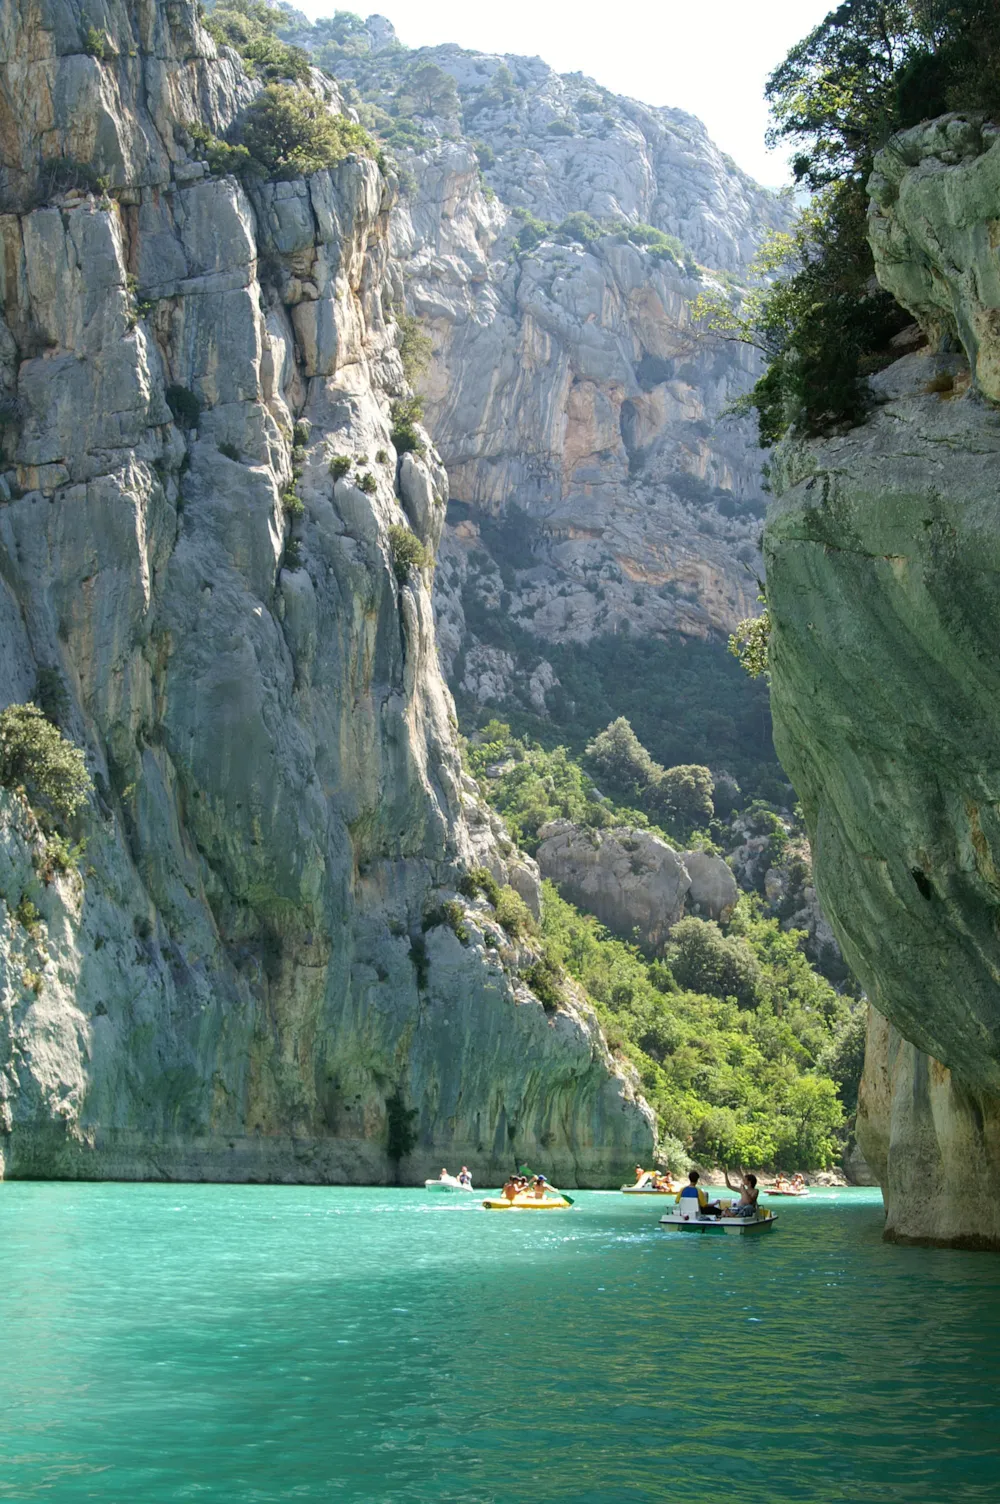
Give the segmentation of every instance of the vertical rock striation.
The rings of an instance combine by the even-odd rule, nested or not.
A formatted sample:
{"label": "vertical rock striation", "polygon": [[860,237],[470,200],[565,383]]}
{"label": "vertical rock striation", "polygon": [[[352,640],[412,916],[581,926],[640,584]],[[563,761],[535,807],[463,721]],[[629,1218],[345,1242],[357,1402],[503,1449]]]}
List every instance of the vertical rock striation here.
{"label": "vertical rock striation", "polygon": [[[208,175],[187,128],[197,121],[222,134],[259,87],[199,29],[193,0],[46,6],[19,0],[0,17],[0,419],[4,458],[0,475],[0,700],[30,699],[40,670],[62,687],[65,728],[88,749],[97,788],[83,876],[47,873],[39,830],[16,793],[0,801],[0,1166],[9,1175],[378,1181],[387,1175],[386,1102],[396,1094],[415,1115],[417,1146],[402,1172],[415,1179],[457,1157],[485,1179],[510,1166],[511,1153],[539,1155],[565,1183],[603,1182],[651,1151],[651,1115],[616,1069],[592,1016],[572,1003],[550,1016],[516,976],[517,954],[487,948],[485,915],[470,909],[463,942],[441,916],[463,869],[478,862],[513,878],[486,811],[460,768],[450,699],[438,671],[428,569],[397,580],[390,527],[410,527],[433,550],[443,527],[448,479],[435,455],[395,455],[389,403],[405,390],[391,311],[390,189],[374,161],[358,156],[304,180],[242,184]],[[334,453],[352,462],[338,479],[328,469]]]}
{"label": "vertical rock striation", "polygon": [[[884,1188],[890,1237],[1000,1248],[1000,938],[1000,778],[996,641],[1000,625],[1000,540],[996,479],[1000,440],[995,371],[1000,300],[995,247],[1000,204],[1000,149],[996,131],[960,117],[947,117],[901,135],[878,159],[872,183],[871,235],[879,277],[919,318],[933,346],[897,363],[872,382],[876,408],[866,425],[820,443],[787,445],[779,455],[776,499],[766,531],[776,746],[802,800],[812,839],[817,889],[848,959],[875,1006],[858,1122],[858,1137]],[[965,355],[938,352],[941,343],[964,346]]]}

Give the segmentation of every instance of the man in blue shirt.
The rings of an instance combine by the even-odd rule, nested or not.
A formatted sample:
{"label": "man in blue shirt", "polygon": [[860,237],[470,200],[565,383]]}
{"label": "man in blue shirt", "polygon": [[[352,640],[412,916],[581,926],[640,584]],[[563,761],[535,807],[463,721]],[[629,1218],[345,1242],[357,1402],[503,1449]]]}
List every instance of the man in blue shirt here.
{"label": "man in blue shirt", "polygon": [[718,1202],[709,1203],[707,1193],[697,1185],[700,1177],[698,1170],[690,1170],[689,1175],[689,1184],[681,1189],[675,1199],[679,1204],[682,1215],[700,1214],[704,1216],[712,1215],[721,1216],[721,1208]]}

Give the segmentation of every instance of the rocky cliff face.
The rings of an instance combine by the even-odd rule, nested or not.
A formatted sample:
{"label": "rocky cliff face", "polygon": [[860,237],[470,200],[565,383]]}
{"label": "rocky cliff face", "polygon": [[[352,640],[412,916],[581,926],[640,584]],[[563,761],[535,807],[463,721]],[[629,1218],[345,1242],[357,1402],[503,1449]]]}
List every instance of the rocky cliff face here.
{"label": "rocky cliff face", "polygon": [[[242,185],[209,175],[186,128],[197,120],[221,134],[259,87],[199,29],[193,0],[42,6],[22,0],[0,16],[0,239],[0,409],[4,457],[0,487],[0,699],[29,700],[42,670],[59,689],[64,727],[87,748],[96,783],[83,876],[48,873],[36,826],[14,793],[0,807],[0,1169],[11,1175],[377,1180],[386,1176],[386,1101],[395,1094],[416,1116],[417,1146],[403,1173],[415,1179],[455,1158],[490,1179],[517,1153],[539,1155],[565,1183],[602,1182],[651,1152],[652,1126],[584,1007],[547,1014],[470,915],[464,944],[440,917],[463,868],[478,862],[510,877],[495,831],[458,762],[451,702],[438,671],[428,569],[397,581],[388,529],[409,526],[433,549],[443,526],[447,479],[435,456],[397,458],[390,436],[389,400],[404,389],[391,308],[390,189],[373,161],[356,157],[306,180]],[[334,480],[327,461],[336,452],[353,460],[349,473]]]}
{"label": "rocky cliff face", "polygon": [[[699,637],[727,630],[755,609],[758,534],[763,513],[759,455],[751,426],[720,414],[752,381],[754,362],[744,350],[697,334],[689,305],[714,274],[741,274],[767,228],[785,223],[787,210],[719,153],[698,121],[680,111],[647,107],[612,94],[580,75],[559,76],[540,60],[439,47],[408,53],[376,17],[339,52],[302,18],[287,34],[313,49],[370,104],[397,110],[415,68],[433,66],[454,83],[454,94],[419,110],[416,145],[394,144],[410,184],[392,214],[392,241],[403,272],[399,293],[433,339],[433,356],[421,384],[431,430],[449,473],[452,500],[435,594],[443,661],[454,686],[480,705],[509,703],[543,715],[557,677],[543,654],[548,643],[578,643],[623,630],[650,637],[672,630]],[[499,609],[517,638],[493,630]]]}
{"label": "rocky cliff face", "polygon": [[[1000,210],[997,134],[976,122],[950,117],[906,133],[880,156],[872,183],[872,239],[880,277],[919,318],[932,344],[893,366],[872,382],[877,408],[866,425],[821,444],[786,446],[766,535],[776,744],[801,797],[813,843],[817,889],[847,957],[878,1011],[870,1038],[858,1137],[884,1188],[890,1236],[1000,1247],[996,1210],[1000,1188],[1000,973],[998,852],[1000,841],[994,644],[1000,617],[996,474],[1000,445],[995,369],[1000,290],[996,277],[995,229]],[[942,344],[963,346],[966,354],[939,353]]]}

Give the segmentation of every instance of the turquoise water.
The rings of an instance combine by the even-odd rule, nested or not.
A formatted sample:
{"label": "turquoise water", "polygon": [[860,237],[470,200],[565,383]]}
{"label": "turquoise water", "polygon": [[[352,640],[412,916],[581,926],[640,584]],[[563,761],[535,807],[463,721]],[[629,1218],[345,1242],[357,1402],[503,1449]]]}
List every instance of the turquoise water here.
{"label": "turquoise water", "polygon": [[773,1232],[730,1240],[661,1231],[658,1201],[584,1192],[570,1213],[491,1214],[456,1198],[377,1189],[8,1183],[0,1186],[0,1500],[120,1504],[270,1504],[274,1501],[633,1504],[664,1500],[891,1501],[996,1500],[1000,1495],[1000,1261],[990,1256],[884,1246],[878,1196],[869,1192],[823,1193],[781,1206]]}

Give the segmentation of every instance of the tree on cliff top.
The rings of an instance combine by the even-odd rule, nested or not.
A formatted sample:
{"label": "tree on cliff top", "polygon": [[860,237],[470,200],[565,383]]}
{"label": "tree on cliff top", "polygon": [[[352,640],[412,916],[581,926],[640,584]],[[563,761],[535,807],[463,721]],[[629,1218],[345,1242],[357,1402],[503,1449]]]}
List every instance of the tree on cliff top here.
{"label": "tree on cliff top", "polygon": [[790,236],[773,239],[755,269],[763,280],[781,270],[779,280],[761,283],[739,308],[718,297],[698,300],[696,310],[715,333],[753,344],[763,351],[768,367],[747,401],[758,412],[761,444],[774,444],[791,425],[813,434],[862,420],[869,403],[863,379],[896,357],[889,341],[910,319],[874,281],[874,264],[867,238],[867,183],[876,153],[895,132],[950,108],[1000,112],[1000,11],[993,0],[846,0],[796,45],[767,81],[766,93],[772,116],[770,144],[791,143],[795,178],[817,194]]}

